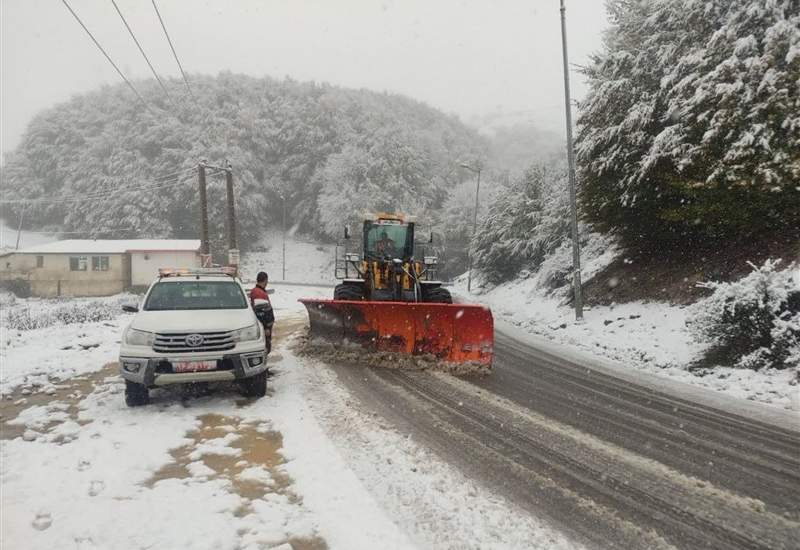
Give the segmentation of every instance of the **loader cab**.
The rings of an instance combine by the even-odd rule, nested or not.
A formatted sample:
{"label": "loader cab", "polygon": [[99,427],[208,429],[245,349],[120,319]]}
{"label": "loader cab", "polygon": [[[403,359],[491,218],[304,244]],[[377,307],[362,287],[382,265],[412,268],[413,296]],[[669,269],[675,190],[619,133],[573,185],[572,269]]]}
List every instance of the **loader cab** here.
{"label": "loader cab", "polygon": [[405,221],[398,217],[384,218],[380,217],[375,219],[365,221],[363,230],[364,258],[374,260],[385,260],[400,259],[407,260],[413,256],[414,232],[414,223]]}

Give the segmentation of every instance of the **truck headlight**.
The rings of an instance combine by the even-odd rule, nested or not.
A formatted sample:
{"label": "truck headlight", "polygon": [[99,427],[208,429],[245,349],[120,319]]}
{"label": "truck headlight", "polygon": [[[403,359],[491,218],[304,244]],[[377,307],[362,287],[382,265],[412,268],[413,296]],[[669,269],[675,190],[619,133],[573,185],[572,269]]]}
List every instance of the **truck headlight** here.
{"label": "truck headlight", "polygon": [[125,339],[125,343],[129,345],[142,346],[152,346],[154,339],[154,333],[143,331],[131,328],[126,332]]}
{"label": "truck headlight", "polygon": [[241,342],[247,341],[258,340],[260,336],[260,332],[258,324],[254,324],[252,325],[235,331],[234,336],[234,340]]}

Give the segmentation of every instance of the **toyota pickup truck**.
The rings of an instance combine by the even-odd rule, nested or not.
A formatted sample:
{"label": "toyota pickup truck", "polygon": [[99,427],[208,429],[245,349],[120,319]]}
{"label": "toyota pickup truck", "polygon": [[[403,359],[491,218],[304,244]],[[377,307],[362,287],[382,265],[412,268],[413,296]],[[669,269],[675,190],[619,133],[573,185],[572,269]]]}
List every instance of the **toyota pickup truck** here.
{"label": "toyota pickup truck", "polygon": [[243,395],[250,397],[265,396],[267,383],[267,364],[264,329],[256,317],[242,283],[231,270],[210,268],[159,269],[159,277],[151,284],[140,305],[125,305],[122,310],[136,314],[122,334],[119,361],[121,375],[126,382],[125,401],[128,406],[140,406],[149,403],[149,390],[163,385],[220,381],[237,381]]}

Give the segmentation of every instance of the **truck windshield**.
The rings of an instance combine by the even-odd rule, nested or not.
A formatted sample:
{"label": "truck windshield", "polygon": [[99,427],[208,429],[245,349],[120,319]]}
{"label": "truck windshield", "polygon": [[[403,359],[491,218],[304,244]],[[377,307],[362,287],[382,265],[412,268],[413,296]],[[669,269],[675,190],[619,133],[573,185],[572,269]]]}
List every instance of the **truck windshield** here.
{"label": "truck windshield", "polygon": [[239,285],[234,282],[196,280],[198,281],[189,281],[161,282],[155,284],[148,296],[144,307],[145,311],[182,310],[238,309],[243,309],[248,307],[247,301]]}

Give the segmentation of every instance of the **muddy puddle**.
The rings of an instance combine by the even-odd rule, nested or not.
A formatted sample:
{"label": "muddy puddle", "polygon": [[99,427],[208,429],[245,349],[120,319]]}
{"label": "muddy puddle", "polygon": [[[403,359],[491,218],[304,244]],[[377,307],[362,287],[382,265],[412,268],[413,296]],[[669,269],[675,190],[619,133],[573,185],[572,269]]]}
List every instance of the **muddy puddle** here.
{"label": "muddy puddle", "polygon": [[82,426],[89,424],[91,421],[78,419],[79,404],[85,397],[93,392],[98,385],[104,384],[107,378],[116,376],[118,372],[118,363],[109,363],[100,370],[90,374],[75,377],[49,385],[45,388],[41,386],[19,386],[10,394],[0,400],[0,438],[5,440],[23,436],[28,429],[25,425],[11,423],[25,410],[35,406],[52,407],[54,411],[66,413],[57,415],[58,419],[50,421],[37,428],[36,433],[48,433],[67,420],[71,420]]}
{"label": "muddy puddle", "polygon": [[[185,479],[191,477],[190,464],[200,462],[208,469],[203,477],[210,479],[223,479],[230,482],[236,494],[250,500],[263,497],[268,491],[291,495],[286,491],[292,480],[278,468],[284,461],[279,452],[282,446],[282,437],[278,432],[260,430],[257,423],[243,422],[240,418],[216,414],[206,414],[198,417],[201,423],[200,427],[187,433],[186,437],[193,441],[170,451],[173,461],[160,469],[144,484],[148,487],[152,487],[160,481],[167,479]],[[224,438],[230,434],[234,434],[239,437],[227,446],[240,451],[236,455],[214,454],[210,452],[199,457],[193,455],[198,447],[209,441]],[[259,479],[241,475],[245,470],[260,466],[268,474]]]}
{"label": "muddy puddle", "polygon": [[[291,479],[280,467],[285,462],[280,452],[283,443],[281,434],[264,428],[263,423],[244,421],[237,417],[215,414],[206,414],[198,417],[201,426],[185,434],[191,442],[170,451],[172,461],[161,468],[143,484],[150,489],[163,480],[196,478],[207,480],[222,480],[230,484],[232,492],[243,498],[244,504],[234,512],[237,517],[243,517],[253,512],[252,501],[264,498],[269,492],[286,496],[290,503],[300,503],[300,499],[290,490]],[[291,538],[286,541],[294,550],[325,550],[329,547],[321,537]],[[197,456],[198,449],[207,448],[209,442],[232,436],[237,436],[226,446],[239,451],[235,454],[215,453],[211,449]]]}

